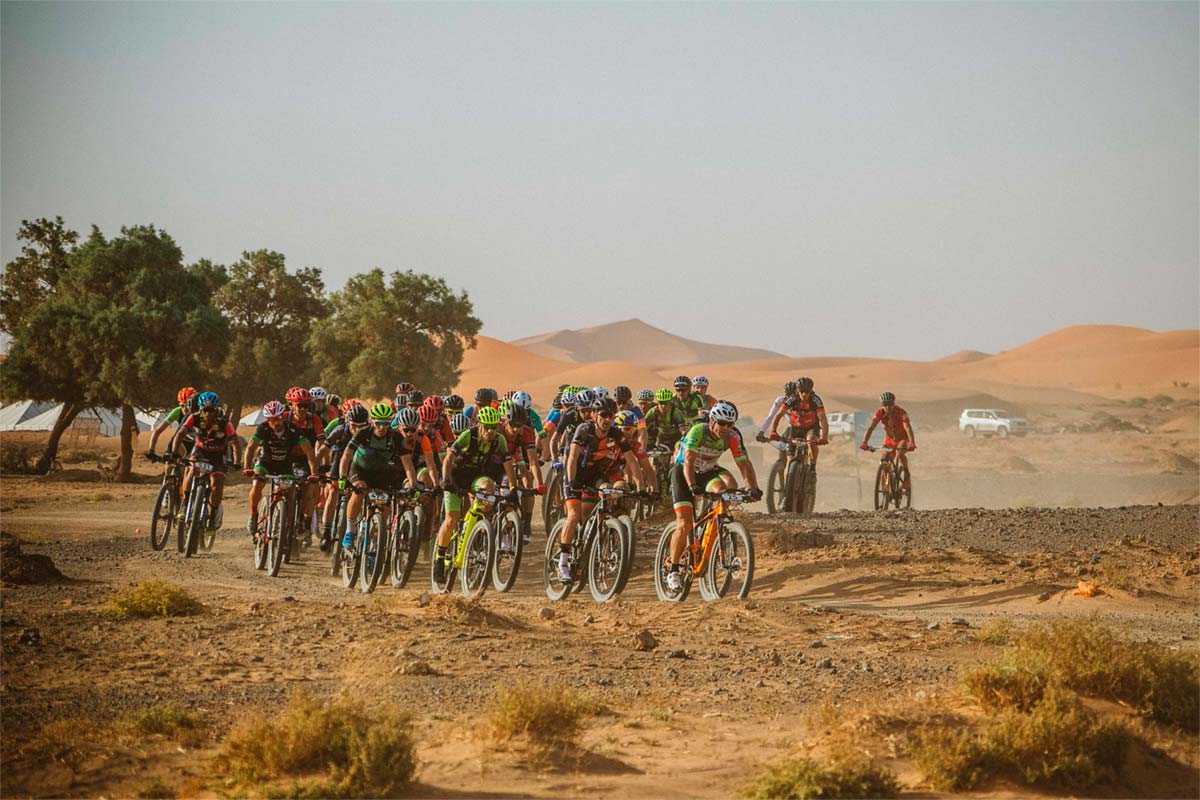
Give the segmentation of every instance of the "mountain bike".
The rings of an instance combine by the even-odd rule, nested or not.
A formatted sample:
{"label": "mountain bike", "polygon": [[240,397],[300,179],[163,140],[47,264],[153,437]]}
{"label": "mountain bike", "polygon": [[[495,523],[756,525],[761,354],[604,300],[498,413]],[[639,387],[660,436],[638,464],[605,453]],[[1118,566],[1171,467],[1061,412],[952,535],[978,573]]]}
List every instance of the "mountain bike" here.
{"label": "mountain bike", "polygon": [[495,546],[491,569],[491,580],[494,590],[501,593],[508,592],[514,585],[523,554],[525,532],[521,521],[520,498],[532,494],[536,494],[536,490],[517,488],[512,494],[500,497],[499,501],[495,503],[489,519],[495,538]]}
{"label": "mountain bike", "polygon": [[874,502],[875,510],[885,510],[891,505],[896,509],[911,508],[911,477],[906,465],[902,464],[897,454],[907,449],[903,444],[899,447],[867,448],[869,452],[883,451],[875,479]]}
{"label": "mountain bike", "polygon": [[563,600],[586,578],[593,599],[597,602],[604,602],[623,591],[631,570],[632,562],[632,530],[619,520],[620,512],[616,505],[622,498],[635,497],[639,494],[630,490],[605,487],[594,491],[599,499],[586,519],[581,524],[568,557],[569,570],[573,580],[564,583],[559,576],[559,560],[561,533],[566,524],[566,519],[559,520],[548,536],[545,549],[544,580],[547,597],[555,601]]}
{"label": "mountain bike", "polygon": [[211,550],[216,534],[216,530],[209,530],[211,508],[209,504],[211,496],[211,474],[214,470],[213,464],[199,459],[189,463],[193,470],[192,482],[184,506],[184,514],[178,525],[178,540],[180,552],[184,553],[185,557],[193,557],[201,545],[206,551]]}
{"label": "mountain bike", "polygon": [[391,523],[395,515],[395,501],[402,497],[411,497],[414,490],[404,489],[388,490],[353,487],[354,492],[365,495],[363,513],[352,552],[342,548],[342,575],[344,588],[352,589],[357,581],[359,592],[370,593],[374,591],[388,564]]}
{"label": "mountain bike", "polygon": [[816,444],[804,439],[793,439],[785,437],[779,440],[767,440],[767,444],[777,449],[787,457],[783,460],[777,460],[769,473],[766,497],[769,514],[784,512],[810,514],[815,504],[816,483],[814,472],[808,469],[807,451]]}
{"label": "mountain bike", "polygon": [[496,488],[471,493],[472,503],[463,514],[448,546],[445,561],[444,582],[438,583],[431,568],[431,590],[437,594],[448,593],[456,577],[460,578],[461,591],[465,597],[474,598],[482,595],[492,580],[492,563],[495,540],[492,524],[488,517],[503,497]]}
{"label": "mountain bike", "polygon": [[255,475],[251,479],[271,484],[265,514],[260,515],[254,538],[254,557],[256,570],[266,569],[269,576],[276,577],[292,546],[295,534],[296,518],[295,506],[299,505],[298,485],[305,480],[305,471],[297,469],[292,475],[283,474],[263,476]]}
{"label": "mountain bike", "polygon": [[[350,490],[346,488],[336,489],[335,510],[331,525],[330,544],[330,575],[336,578],[342,569],[342,550],[341,543],[346,527],[346,513]],[[337,484],[338,480],[323,476],[321,480],[325,483]]]}
{"label": "mountain bike", "polygon": [[182,478],[182,460],[172,453],[168,453],[162,456],[157,456],[150,460],[169,464],[163,477],[161,487],[155,501],[149,535],[151,548],[155,550],[162,550],[167,543],[179,509]]}
{"label": "mountain bike", "polygon": [[751,501],[750,492],[744,489],[718,493],[704,493],[709,503],[689,534],[679,565],[682,588],[674,592],[667,587],[671,542],[678,523],[672,522],[664,528],[656,553],[655,588],[660,601],[681,602],[688,596],[692,583],[698,579],[702,597],[707,601],[723,598],[732,593],[743,599],[749,594],[754,574],[754,554],[753,543],[745,527],[732,519],[732,509],[741,503]]}
{"label": "mountain bike", "polygon": [[417,559],[422,540],[423,522],[426,510],[417,494],[430,494],[425,491],[417,492],[407,491],[396,498],[393,518],[390,526],[387,546],[390,568],[390,581],[393,588],[400,589],[404,587],[410,578]]}
{"label": "mountain bike", "polygon": [[563,496],[563,468],[560,462],[555,462],[551,470],[552,474],[548,483],[546,491],[543,496],[542,511],[544,526],[547,531],[553,528],[556,523],[564,517]]}

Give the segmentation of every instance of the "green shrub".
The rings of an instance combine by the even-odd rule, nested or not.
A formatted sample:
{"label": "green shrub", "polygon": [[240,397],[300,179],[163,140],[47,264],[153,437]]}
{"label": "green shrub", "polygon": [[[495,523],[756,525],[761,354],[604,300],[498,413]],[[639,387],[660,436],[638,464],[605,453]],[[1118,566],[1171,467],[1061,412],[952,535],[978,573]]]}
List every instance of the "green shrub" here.
{"label": "green shrub", "polygon": [[487,707],[487,719],[493,739],[505,741],[518,737],[526,737],[531,744],[544,748],[550,748],[574,744],[584,719],[596,712],[596,706],[588,697],[569,687],[530,684],[502,688],[494,695]]}
{"label": "green shrub", "polygon": [[161,735],[172,738],[186,745],[193,746],[199,743],[207,729],[207,722],[203,715],[197,712],[188,711],[171,704],[158,704],[125,715],[118,720],[115,727],[120,730],[141,736]]}
{"label": "green shrub", "polygon": [[891,798],[899,795],[899,786],[894,775],[890,771],[866,762],[848,762],[823,765],[810,758],[799,758],[784,761],[766,768],[740,791],[742,796],[751,800],[803,800],[823,798]]}
{"label": "green shrub", "polygon": [[109,602],[109,611],[117,616],[142,618],[183,616],[197,614],[203,610],[203,606],[178,585],[158,580],[148,580],[119,594]]}

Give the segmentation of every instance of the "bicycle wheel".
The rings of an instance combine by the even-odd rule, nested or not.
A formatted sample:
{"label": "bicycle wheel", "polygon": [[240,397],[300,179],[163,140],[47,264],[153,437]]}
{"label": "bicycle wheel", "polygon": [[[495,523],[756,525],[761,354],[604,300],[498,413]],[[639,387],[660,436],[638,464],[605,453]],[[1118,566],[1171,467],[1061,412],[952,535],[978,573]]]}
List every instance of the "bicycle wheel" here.
{"label": "bicycle wheel", "polygon": [[278,576],[283,561],[286,531],[289,509],[286,499],[271,497],[270,508],[267,530],[267,574],[272,577]]}
{"label": "bicycle wheel", "polygon": [[623,569],[617,583],[616,594],[623,592],[630,576],[636,555],[636,528],[632,520],[627,515],[623,515],[617,519],[622,524],[626,537],[626,555],[622,562]]}
{"label": "bicycle wheel", "polygon": [[494,538],[492,526],[486,518],[480,518],[472,528],[466,539],[460,572],[460,582],[462,594],[471,600],[482,595],[486,590],[492,579],[492,565],[494,546]]}
{"label": "bicycle wheel", "polygon": [[399,515],[391,539],[390,556],[388,560],[390,567],[390,581],[393,588],[400,589],[407,584],[416,560],[419,543],[419,533],[418,522],[414,513],[410,508]]}
{"label": "bicycle wheel", "polygon": [[359,540],[365,535],[360,524],[359,528],[355,533],[356,539],[353,547],[340,547],[341,557],[341,570],[343,587],[348,590],[353,589],[358,580],[361,567]]}
{"label": "bicycle wheel", "polygon": [[791,513],[798,513],[800,509],[798,498],[800,483],[803,476],[802,465],[798,459],[793,459],[786,467],[784,486],[784,511]]}
{"label": "bicycle wheel", "polygon": [[207,487],[202,483],[194,483],[191,494],[187,517],[187,529],[184,553],[186,557],[191,557],[196,554],[204,528],[207,524]]}
{"label": "bicycle wheel", "polygon": [[616,520],[609,518],[600,527],[590,548],[588,568],[588,583],[593,599],[601,603],[608,601],[621,590],[621,576],[627,574],[629,556],[628,541],[628,529]]}
{"label": "bicycle wheel", "polygon": [[808,515],[812,514],[815,506],[816,486],[816,478],[815,467],[805,464],[800,477],[803,479],[797,493],[801,514]]}
{"label": "bicycle wheel", "polygon": [[340,573],[342,566],[342,554],[341,543],[346,527],[346,505],[349,500],[346,496],[339,494],[331,527],[330,562],[330,576],[335,577]]}
{"label": "bicycle wheel", "polygon": [[545,550],[544,573],[544,582],[546,595],[550,600],[557,601],[565,599],[571,592],[573,584],[569,582],[564,583],[560,580],[559,571],[559,558],[561,533],[566,524],[565,520],[559,520],[555,524],[547,538]]}
{"label": "bicycle wheel", "polygon": [[766,497],[768,512],[772,514],[782,512],[785,508],[785,486],[784,461],[777,461],[772,466],[769,474]]}
{"label": "bicycle wheel", "polygon": [[386,555],[384,542],[387,531],[386,521],[383,514],[376,508],[369,512],[367,524],[358,542],[359,578],[359,588],[362,593],[369,593],[374,591],[384,570]]}
{"label": "bicycle wheel", "polygon": [[902,508],[911,508],[911,477],[906,466],[899,466],[894,474],[893,480],[895,484],[894,504],[897,509]]}
{"label": "bicycle wheel", "polygon": [[886,461],[881,461],[877,471],[874,492],[874,506],[875,510],[886,510],[890,501],[890,473],[891,469],[890,464]]}
{"label": "bicycle wheel", "polygon": [[681,589],[677,591],[670,590],[667,585],[667,576],[671,542],[677,527],[677,523],[671,522],[664,529],[656,550],[654,572],[655,588],[658,599],[668,602],[683,602],[690,592],[692,576],[690,548],[685,550],[680,561],[679,572],[682,585]]}
{"label": "bicycle wheel", "polygon": [[254,566],[256,570],[264,570],[268,560],[267,533],[269,520],[259,520],[257,529],[254,534],[253,541],[254,550],[253,552]]}
{"label": "bicycle wheel", "polygon": [[727,522],[721,526],[718,536],[706,567],[706,581],[716,598],[722,598],[732,594],[743,600],[750,592],[754,570],[754,555],[752,539],[743,525],[735,522]]}
{"label": "bicycle wheel", "polygon": [[561,473],[557,472],[552,477],[545,496],[544,515],[544,522],[546,530],[550,530],[556,525],[558,521],[565,518],[565,514],[563,506],[562,479]]}
{"label": "bicycle wheel", "polygon": [[514,585],[523,553],[523,548],[520,513],[513,509],[508,509],[497,517],[495,552],[492,564],[491,576],[493,588],[500,593],[508,592]]}
{"label": "bicycle wheel", "polygon": [[178,488],[173,481],[164,481],[155,501],[149,537],[152,550],[162,550],[165,546],[170,534],[178,508]]}
{"label": "bicycle wheel", "polygon": [[435,580],[435,575],[432,566],[432,562],[437,559],[436,544],[431,559],[430,581],[432,594],[444,594],[449,592],[457,575],[457,570],[454,566],[460,541],[461,525],[460,520],[460,527],[455,530],[448,545],[445,560],[443,581],[439,582]]}

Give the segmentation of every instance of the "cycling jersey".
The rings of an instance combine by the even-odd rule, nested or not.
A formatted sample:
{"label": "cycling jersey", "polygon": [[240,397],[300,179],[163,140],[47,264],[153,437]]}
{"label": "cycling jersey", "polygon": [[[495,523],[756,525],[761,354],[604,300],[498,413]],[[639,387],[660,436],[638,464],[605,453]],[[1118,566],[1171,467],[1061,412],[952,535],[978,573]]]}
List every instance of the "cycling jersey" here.
{"label": "cycling jersey", "polygon": [[744,449],[740,433],[733,427],[723,429],[719,435],[713,435],[707,423],[696,423],[684,437],[676,459],[677,464],[684,465],[686,451],[696,452],[695,467],[696,473],[703,473],[715,468],[721,456],[727,448],[737,462],[747,461],[748,457]]}
{"label": "cycling jersey", "polygon": [[882,423],[887,439],[897,442],[909,440],[905,424],[910,422],[906,410],[896,405],[890,407],[882,406],[874,413],[873,422]]}
{"label": "cycling jersey", "polygon": [[509,452],[516,464],[527,464],[526,453],[528,449],[536,447],[538,437],[531,426],[524,425],[517,431],[515,436],[506,436],[509,440]]}
{"label": "cycling jersey", "polygon": [[701,411],[708,408],[703,397],[698,392],[692,392],[685,398],[675,397],[672,401],[681,411],[684,415],[686,420],[691,421],[699,418]]}
{"label": "cycling jersey", "polygon": [[666,411],[662,411],[662,406],[657,405],[648,412],[645,417],[645,423],[648,430],[648,441],[651,446],[660,445],[673,446],[681,437],[679,427],[688,423],[684,413],[676,404],[671,403],[666,406]]}
{"label": "cycling jersey", "polygon": [[218,415],[210,422],[204,422],[202,417],[197,414],[190,414],[184,422],[182,427],[187,430],[195,432],[195,448],[210,453],[223,453],[229,442],[235,440],[237,435],[234,427],[224,415]]}
{"label": "cycling jersey", "polygon": [[636,428],[643,429],[646,427],[645,416],[639,407],[631,403],[627,403],[626,405],[618,407],[618,412],[623,411],[631,411],[637,420]]}
{"label": "cycling jersey", "polygon": [[331,449],[331,457],[329,473],[329,478],[336,479],[340,476],[341,453],[349,443],[353,434],[348,424],[341,424],[326,435],[325,445]]}
{"label": "cycling jersey", "polygon": [[294,426],[286,423],[280,433],[276,433],[269,423],[264,421],[258,425],[250,440],[260,445],[259,462],[290,462],[292,449],[309,442],[301,431]]}
{"label": "cycling jersey", "polygon": [[579,409],[574,408],[564,411],[558,426],[562,432],[559,456],[564,456],[569,451],[569,447],[574,435],[576,428],[585,421],[583,414]]}
{"label": "cycling jersey", "polygon": [[366,472],[370,473],[393,472],[402,468],[400,460],[403,455],[411,455],[412,451],[406,444],[402,435],[388,428],[383,436],[376,436],[370,427],[360,431],[351,438],[348,447],[354,448],[352,467],[354,472]]}
{"label": "cycling jersey", "polygon": [[[303,421],[299,421],[293,411],[289,410],[285,412],[284,419],[290,424],[300,429],[311,442],[323,443],[325,439],[325,423],[316,415],[310,412]],[[299,453],[298,449],[293,449],[294,457]]]}
{"label": "cycling jersey", "polygon": [[815,427],[818,422],[818,415],[824,413],[824,407],[823,402],[819,396],[814,393],[809,395],[808,401],[802,400],[798,395],[785,399],[783,406],[787,409],[790,423],[793,428],[808,429]]}
{"label": "cycling jersey", "polygon": [[342,418],[338,417],[331,420],[325,425],[324,432],[327,439],[331,433],[339,428],[343,424]]}
{"label": "cycling jersey", "polygon": [[529,425],[537,435],[541,435],[544,430],[543,422],[537,412],[531,408],[528,409]]}
{"label": "cycling jersey", "polygon": [[454,472],[459,476],[477,476],[482,473],[489,462],[505,463],[511,461],[508,442],[503,434],[498,434],[490,444],[484,441],[478,430],[473,428],[465,431],[450,445],[449,449],[455,456]]}
{"label": "cycling jersey", "polygon": [[553,431],[558,424],[563,414],[563,409],[552,409],[548,414],[543,428],[548,431]]}
{"label": "cycling jersey", "polygon": [[631,447],[618,427],[612,425],[604,436],[600,436],[595,422],[589,421],[582,423],[575,429],[571,443],[581,449],[580,460],[577,466],[576,476],[585,471],[591,473],[599,472],[606,473],[622,461],[625,453],[630,451]]}

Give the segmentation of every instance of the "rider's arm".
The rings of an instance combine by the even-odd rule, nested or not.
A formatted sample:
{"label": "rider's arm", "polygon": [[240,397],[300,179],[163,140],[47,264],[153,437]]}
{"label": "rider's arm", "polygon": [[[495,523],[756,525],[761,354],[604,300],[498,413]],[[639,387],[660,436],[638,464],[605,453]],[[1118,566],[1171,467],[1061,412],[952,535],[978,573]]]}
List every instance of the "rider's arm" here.
{"label": "rider's arm", "polygon": [[442,464],[441,476],[443,481],[451,480],[454,458],[454,452],[452,449],[448,448]]}
{"label": "rider's arm", "polygon": [[423,454],[424,461],[431,477],[431,480],[435,478],[438,474],[436,458],[431,446],[429,451]]}
{"label": "rider's arm", "polygon": [[818,439],[823,442],[828,441],[829,427],[826,414],[823,408],[817,409],[818,429]]}
{"label": "rider's arm", "polygon": [[869,441],[872,434],[878,423],[878,419],[873,418],[865,432],[861,445],[866,445]]}
{"label": "rider's arm", "polygon": [[339,467],[339,476],[344,480],[348,480],[350,470],[356,450],[356,444],[352,439],[346,446]]}
{"label": "rider's arm", "polygon": [[[778,404],[778,408],[773,411],[773,415],[770,420],[769,425],[771,435],[776,433],[779,422],[787,412],[787,408],[783,403]],[[768,425],[764,423],[763,430],[765,431]]]}
{"label": "rider's arm", "polygon": [[744,480],[751,489],[758,489],[756,474],[752,462],[748,459],[736,462]]}
{"label": "rider's arm", "polygon": [[696,478],[695,466],[696,452],[690,449],[685,449],[684,454],[683,470],[684,474],[685,482],[689,488],[695,484]]}
{"label": "rider's arm", "polygon": [[641,465],[632,450],[627,450],[624,454],[624,460],[627,467],[627,474],[633,475],[636,487],[640,492],[644,487],[645,481]]}
{"label": "rider's arm", "polygon": [[233,449],[233,462],[237,462],[241,453],[241,445],[237,435],[236,430],[231,423],[226,422],[226,432],[227,438]]}
{"label": "rider's arm", "polygon": [[243,461],[243,469],[246,470],[252,469],[251,465],[255,455],[259,448],[259,443],[256,438],[252,437],[245,451]]}
{"label": "rider's arm", "polygon": [[566,481],[568,485],[574,481],[578,466],[578,464],[582,457],[582,448],[579,444],[572,443],[570,447],[569,453],[566,465]]}
{"label": "rider's arm", "polygon": [[411,454],[406,453],[400,456],[400,461],[408,480],[409,488],[416,488],[418,485],[416,472]]}
{"label": "rider's arm", "polygon": [[152,433],[148,448],[148,452],[154,452],[156,443],[163,431],[169,427],[171,423],[165,419],[155,427]]}
{"label": "rider's arm", "polygon": [[[313,447],[306,439],[300,439],[299,444],[309,463],[310,475],[318,475],[317,464],[317,457]],[[252,446],[256,443],[251,442]]]}
{"label": "rider's arm", "polygon": [[910,422],[906,416],[903,424],[908,436],[908,440],[911,445],[915,445],[915,439],[913,430]]}

